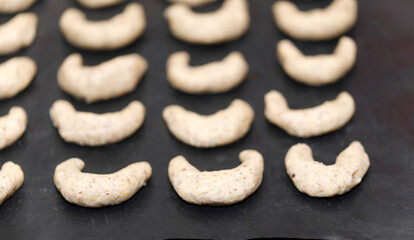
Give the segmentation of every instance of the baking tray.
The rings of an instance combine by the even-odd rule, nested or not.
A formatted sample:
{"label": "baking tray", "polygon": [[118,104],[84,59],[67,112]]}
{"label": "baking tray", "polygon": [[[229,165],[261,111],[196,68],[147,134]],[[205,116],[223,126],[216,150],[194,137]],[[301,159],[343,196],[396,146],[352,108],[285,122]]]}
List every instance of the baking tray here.
{"label": "baking tray", "polygon": [[[35,59],[39,70],[37,76],[28,89],[13,99],[0,102],[0,115],[6,114],[11,106],[18,105],[24,107],[28,114],[29,122],[26,134],[11,147],[0,152],[0,164],[11,160],[21,165],[25,173],[25,185],[0,207],[0,239],[145,239],[190,238],[238,239],[265,237],[271,238],[384,239],[414,239],[414,191],[413,185],[414,165],[414,124],[413,115],[414,93],[414,23],[413,18],[414,0],[359,0],[359,19],[354,29],[348,34],[356,40],[359,50],[356,66],[344,79],[333,85],[317,88],[308,87],[294,82],[285,75],[275,57],[275,44],[285,37],[274,25],[270,9],[273,0],[250,0],[252,21],[249,32],[239,40],[226,44],[205,47],[186,44],[171,37],[162,15],[167,4],[160,0],[141,0],[147,13],[148,27],[143,37],[132,45],[118,51],[101,53],[82,51],[66,43],[58,28],[58,18],[66,8],[79,5],[73,0],[57,1],[40,0],[30,9],[39,15],[38,35],[35,44],[15,55],[26,55]],[[245,149],[256,149],[264,155],[265,167],[262,186],[250,198],[236,205],[225,207],[207,207],[191,205],[180,199],[171,186],[166,172],[169,160],[178,155],[183,155],[200,170],[213,170],[231,168],[239,165],[238,154]],[[119,55],[135,52],[142,54],[149,61],[149,70],[135,91],[121,98],[89,105],[68,96],[58,88],[56,80],[57,69],[66,56],[75,52],[81,52],[87,64],[93,65]],[[146,186],[128,201],[117,206],[94,209],[82,208],[66,202],[55,188],[53,178],[55,165],[71,157],[81,157],[86,163],[85,172],[108,173],[116,171],[135,161],[149,161],[153,168],[153,176]],[[337,155],[354,140],[361,141],[370,157],[371,167],[361,184],[343,196],[323,199],[312,198],[298,192],[285,172],[284,157],[290,147],[301,141],[313,147],[314,158],[327,164],[333,163]],[[119,110],[135,99],[142,101],[147,109],[146,121],[141,129],[127,140],[109,146],[93,148],[66,143],[59,137],[49,118],[49,108],[56,99],[67,99],[80,110],[100,113]],[[236,98],[242,98],[253,106],[256,116],[250,132],[241,140],[228,146],[214,149],[198,149],[187,146],[176,140],[168,131],[161,117],[162,108],[170,104],[178,104],[203,114],[210,114],[227,106]],[[357,107],[355,116],[347,126],[333,133],[305,140],[292,137],[265,120],[263,95],[271,89],[276,89],[284,93],[293,108],[311,107],[333,98],[342,91],[349,91],[355,98]],[[241,51],[246,57],[251,69],[247,79],[242,85],[227,93],[209,96],[194,96],[181,93],[170,87],[166,81],[165,62],[170,53],[182,50],[189,51],[194,65],[220,59],[233,50]],[[316,43],[296,42],[306,54],[330,53],[336,44],[336,40]],[[124,5],[102,10],[85,10],[91,19],[105,19],[123,10]],[[302,9],[326,6],[330,1],[296,1]],[[199,11],[215,10],[220,4],[216,4]],[[2,23],[12,16],[1,16]],[[2,62],[10,57],[1,57]]]}

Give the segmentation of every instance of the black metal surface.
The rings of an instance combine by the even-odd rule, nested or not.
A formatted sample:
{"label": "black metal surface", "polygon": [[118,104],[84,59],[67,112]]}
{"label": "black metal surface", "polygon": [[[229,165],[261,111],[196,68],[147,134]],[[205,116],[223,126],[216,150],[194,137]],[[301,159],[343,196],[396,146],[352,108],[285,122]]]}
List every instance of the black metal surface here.
{"label": "black metal surface", "polygon": [[[327,87],[313,88],[295,83],[284,74],[275,57],[275,44],[285,36],[275,28],[270,10],[273,0],[250,1],[252,24],[247,35],[232,43],[209,47],[194,46],[180,42],[171,36],[161,15],[167,4],[160,0],[141,0],[147,13],[148,27],[144,36],[131,46],[115,52],[101,53],[81,51],[67,44],[62,37],[58,27],[59,15],[69,6],[81,7],[72,0],[61,1],[41,0],[31,9],[40,16],[38,35],[33,46],[16,54],[30,56],[36,60],[39,70],[36,78],[29,88],[12,100],[0,101],[0,115],[6,114],[9,108],[15,105],[23,106],[28,113],[29,122],[26,134],[11,147],[0,152],[0,165],[10,159],[21,165],[25,173],[24,186],[0,207],[0,239],[132,239],[199,238],[234,239],[271,237],[349,239],[414,239],[414,191],[412,178],[414,173],[414,125],[413,114],[414,92],[414,23],[412,15],[414,2],[410,0],[359,0],[360,11],[358,23],[350,34],[358,43],[359,55],[355,68],[339,83]],[[238,152],[248,148],[256,149],[265,156],[265,169],[263,183],[256,193],[243,202],[230,207],[201,207],[188,204],[179,198],[170,185],[167,174],[168,161],[180,153],[201,170],[214,170],[238,166]],[[95,64],[119,55],[134,52],[142,54],[149,62],[149,71],[135,91],[119,99],[88,105],[69,97],[57,87],[56,72],[63,59],[73,52],[82,52],[87,64]],[[70,157],[81,157],[86,163],[85,171],[108,174],[136,161],[149,161],[153,168],[153,178],[132,199],[118,206],[96,209],[87,209],[67,203],[54,187],[53,175],[56,165]],[[290,146],[303,141],[312,147],[315,159],[328,164],[353,140],[360,140],[371,158],[371,166],[362,183],[346,195],[325,199],[311,198],[298,192],[285,173],[284,157]],[[70,100],[79,110],[102,112],[119,110],[135,99],[142,101],[147,108],[147,119],[140,131],[123,142],[105,147],[91,148],[65,143],[58,135],[49,118],[48,112],[53,101],[61,98]],[[177,104],[207,115],[225,107],[235,98],[243,98],[255,108],[256,117],[250,133],[236,144],[215,149],[201,150],[184,145],[170,135],[161,117],[162,108],[170,104]],[[263,95],[271,89],[281,90],[293,108],[311,107],[333,98],[340,92],[346,90],[354,96],[357,106],[355,117],[345,128],[327,135],[306,140],[292,137],[265,121]],[[249,62],[251,70],[247,80],[232,92],[211,96],[193,96],[177,92],[169,86],[165,77],[165,61],[170,54],[180,50],[189,51],[195,65],[222,58],[232,50],[241,50]],[[307,53],[332,52],[336,41],[324,43],[297,43]],[[86,12],[94,19],[103,19],[121,11],[125,5],[112,8]],[[301,2],[301,7],[326,6],[330,1],[318,3]],[[10,16],[0,18],[4,23]]]}

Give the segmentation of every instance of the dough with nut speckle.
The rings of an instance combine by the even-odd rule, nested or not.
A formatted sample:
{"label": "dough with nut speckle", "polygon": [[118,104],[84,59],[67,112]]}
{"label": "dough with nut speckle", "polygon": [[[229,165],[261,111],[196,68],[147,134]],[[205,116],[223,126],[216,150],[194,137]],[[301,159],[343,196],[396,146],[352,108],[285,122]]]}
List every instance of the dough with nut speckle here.
{"label": "dough with nut speckle", "polygon": [[249,70],[249,66],[244,57],[240,52],[235,51],[231,53],[222,60],[220,61],[213,62],[199,66],[190,66],[190,55],[186,52],[178,52],[171,55],[167,62],[167,78],[170,84],[175,88],[181,91],[191,94],[211,94],[229,91],[241,84],[246,77]]}
{"label": "dough with nut speckle", "polygon": [[7,116],[0,117],[0,150],[1,150],[13,144],[23,135],[26,130],[27,122],[27,116],[26,112],[23,108],[19,107],[12,107],[9,112]]}
{"label": "dough with nut speckle", "polygon": [[50,115],[54,125],[58,130],[60,135],[65,141],[87,146],[100,146],[118,142],[132,135],[140,128],[144,121],[146,111],[144,105],[138,101],[134,101],[122,110],[118,112],[99,114],[87,112],[77,112],[73,105],[64,100],[57,100],[52,106],[50,110]]}
{"label": "dough with nut speckle", "polygon": [[212,205],[217,206],[234,204],[243,200],[255,192],[262,182],[262,177],[264,169],[264,163],[262,155],[258,152],[254,150],[246,150],[241,152],[239,157],[242,164],[233,169],[217,171],[201,172],[193,166],[182,156],[178,156],[170,161],[168,169],[169,178],[172,185],[179,196],[184,200],[190,203],[200,205]]}
{"label": "dough with nut speckle", "polygon": [[292,110],[288,107],[287,101],[281,93],[275,90],[273,90],[265,95],[265,115],[268,121],[284,130],[291,135],[298,137],[305,138],[322,135],[336,130],[342,127],[351,120],[355,111],[355,104],[353,98],[349,93],[345,92],[340,93],[335,100],[327,101],[320,105],[312,108]]}
{"label": "dough with nut speckle", "polygon": [[96,208],[106,206],[119,204],[131,198],[139,189],[143,187],[151,176],[152,172],[150,164],[146,162],[140,162],[132,164],[124,168],[117,172],[110,174],[94,174],[81,172],[85,164],[81,159],[73,158],[60,163],[56,168],[54,178],[55,185],[62,195],[67,201],[80,206]]}
{"label": "dough with nut speckle", "polygon": [[2,167],[0,171],[0,205],[2,204],[10,197],[22,186],[24,179],[24,174],[20,166],[10,161],[5,163]]}
{"label": "dough with nut speckle", "polygon": [[246,135],[249,130],[254,118],[254,111],[248,103],[239,99],[235,99],[229,107],[214,114],[206,116],[189,111],[177,105],[172,105],[165,108],[163,112],[163,117],[170,131],[176,138],[185,143],[192,146],[202,148],[208,148],[226,145],[234,142]]}
{"label": "dough with nut speckle", "polygon": [[285,159],[285,164],[287,172],[298,190],[313,197],[330,197],[343,194],[347,192],[360,183],[368,169],[370,164],[369,158],[360,142],[355,141],[351,143],[349,147],[339,154],[334,165],[327,166],[322,163],[314,161],[312,155],[312,151],[308,145],[304,144],[298,144],[291,147],[288,152]]}

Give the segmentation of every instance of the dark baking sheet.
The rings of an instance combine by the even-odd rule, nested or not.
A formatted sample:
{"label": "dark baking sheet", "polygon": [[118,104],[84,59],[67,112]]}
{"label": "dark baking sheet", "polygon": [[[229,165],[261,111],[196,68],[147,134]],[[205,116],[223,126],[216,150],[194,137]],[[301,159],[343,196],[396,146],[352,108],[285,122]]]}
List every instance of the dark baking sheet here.
{"label": "dark baking sheet", "polygon": [[[81,51],[67,44],[61,36],[58,26],[59,16],[67,7],[80,5],[71,0],[54,1],[40,0],[32,9],[40,18],[38,36],[33,46],[16,54],[34,57],[40,69],[32,85],[16,98],[0,102],[0,115],[6,114],[10,107],[16,105],[23,106],[28,113],[29,121],[27,132],[16,144],[0,153],[0,164],[12,160],[21,165],[25,173],[24,186],[0,207],[0,239],[139,239],[194,238],[237,239],[267,237],[350,239],[414,239],[414,190],[413,185],[414,163],[414,122],[413,118],[414,88],[414,0],[359,0],[360,11],[358,23],[349,34],[358,42],[359,54],[355,68],[339,83],[327,87],[313,88],[295,83],[284,74],[275,57],[275,44],[285,36],[275,28],[270,10],[273,0],[250,1],[251,7],[252,25],[247,35],[232,43],[209,47],[194,46],[180,42],[170,35],[161,13],[168,4],[160,0],[141,0],[147,14],[148,28],[144,36],[131,46],[115,52],[99,53]],[[265,169],[263,183],[254,195],[243,202],[230,207],[205,207],[190,205],[180,199],[170,185],[167,174],[168,160],[180,154],[186,156],[195,166],[203,170],[232,168],[238,165],[238,152],[248,148],[258,149],[265,157]],[[59,89],[56,82],[56,72],[63,59],[73,52],[82,52],[87,64],[95,64],[122,54],[137,52],[146,57],[150,66],[148,73],[134,92],[118,99],[89,105],[71,98]],[[297,191],[284,171],[284,157],[290,146],[299,142],[310,143],[316,159],[325,163],[333,163],[336,155],[355,139],[362,142],[371,159],[371,166],[362,183],[350,192],[342,196],[325,199],[311,198]],[[80,157],[86,161],[85,171],[97,173],[110,173],[136,161],[149,161],[153,168],[153,176],[147,185],[128,201],[118,206],[96,209],[87,209],[67,203],[54,187],[53,174],[56,165],[70,157]],[[147,119],[141,130],[130,138],[120,143],[104,147],[91,148],[65,143],[59,136],[49,120],[48,110],[54,100],[69,99],[79,110],[102,112],[119,110],[136,98],[147,106]],[[177,104],[207,115],[225,107],[235,98],[243,98],[255,108],[256,117],[250,133],[236,144],[215,149],[201,150],[184,145],[170,135],[161,117],[162,108],[170,104]],[[291,106],[297,108],[310,107],[332,98],[345,89],[354,96],[357,106],[355,117],[345,128],[327,135],[306,140],[291,137],[265,120],[263,97],[270,89],[277,89],[285,94]],[[241,50],[249,62],[251,70],[247,80],[232,92],[211,96],[193,96],[177,92],[169,86],[165,77],[165,61],[170,54],[180,50],[189,51],[196,65],[219,59],[233,50]],[[321,43],[297,43],[307,53],[328,53],[334,49],[336,41]],[[105,19],[122,10],[125,4],[114,8],[87,12],[92,19]],[[304,8],[326,6],[330,1],[307,2],[297,1]],[[8,20],[11,16],[1,16],[1,22]],[[217,8],[217,4],[200,11]]]}

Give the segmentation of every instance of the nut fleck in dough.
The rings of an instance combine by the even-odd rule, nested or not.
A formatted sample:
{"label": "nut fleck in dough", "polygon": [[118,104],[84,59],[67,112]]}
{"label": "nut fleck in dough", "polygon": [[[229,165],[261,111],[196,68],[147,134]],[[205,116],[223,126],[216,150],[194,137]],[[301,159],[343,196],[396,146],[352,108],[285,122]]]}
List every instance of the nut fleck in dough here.
{"label": "nut fleck in dough", "polygon": [[85,7],[92,9],[96,9],[101,8],[113,6],[121,3],[125,1],[126,0],[76,0]]}
{"label": "nut fleck in dough", "polygon": [[170,6],[165,10],[164,15],[168,22],[171,33],[177,38],[190,43],[201,44],[214,44],[232,41],[240,37],[247,31],[250,24],[249,8],[246,0],[225,0],[221,8],[215,12],[207,13],[196,13],[188,5],[182,4],[174,4]]}
{"label": "nut fleck in dough", "polygon": [[215,2],[218,0],[167,0],[168,2],[175,3],[180,3],[185,4],[191,6],[200,6]]}
{"label": "nut fleck in dough", "polygon": [[9,112],[7,116],[0,117],[0,150],[1,150],[11,145],[19,139],[24,133],[26,129],[27,123],[27,115],[24,109],[20,107],[12,107]]}
{"label": "nut fleck in dough", "polygon": [[23,48],[30,46],[33,42],[36,36],[37,27],[38,19],[35,13],[20,13],[14,17],[6,23],[0,25],[0,55],[5,55],[12,54],[17,52]]}
{"label": "nut fleck in dough", "polygon": [[327,166],[322,163],[314,161],[310,147],[305,144],[297,144],[291,147],[286,156],[285,161],[286,170],[289,176],[298,190],[312,197],[330,197],[343,194],[350,190],[361,182],[361,181],[368,169],[370,164],[369,158],[360,142],[355,141],[351,143],[351,145],[339,154],[334,165]]}
{"label": "nut fleck in dough", "polygon": [[73,158],[60,163],[56,168],[54,178],[55,185],[62,195],[67,201],[80,206],[94,208],[119,204],[131,198],[138,190],[144,186],[152,174],[152,168],[148,162],[137,162],[126,167],[117,172],[110,174],[94,174],[81,172],[85,164],[81,159]]}
{"label": "nut fleck in dough", "polygon": [[300,11],[291,1],[277,1],[273,6],[273,11],[274,19],[279,29],[291,37],[300,40],[310,40],[312,41],[327,40],[340,36],[344,34],[353,27],[357,19],[358,5],[356,0],[334,0],[331,5],[324,9],[316,9],[309,11]]}
{"label": "nut fleck in dough", "polygon": [[187,110],[177,105],[172,105],[165,108],[163,112],[163,117],[171,133],[179,140],[189,145],[200,148],[209,148],[226,145],[234,142],[246,135],[249,130],[254,118],[254,112],[251,106],[246,102],[236,98],[229,107],[214,114],[207,116],[201,115]]}
{"label": "nut fleck in dough", "polygon": [[58,83],[61,89],[73,96],[79,99],[83,99],[88,103],[115,98],[127,94],[135,89],[148,67],[148,63],[144,58],[137,54],[131,54],[117,57],[93,67],[89,66],[83,66],[83,60],[81,54],[73,54],[65,59],[58,71]]}
{"label": "nut fleck in dough", "polygon": [[339,80],[349,72],[355,64],[357,52],[357,45],[350,37],[342,37],[339,42],[338,45],[333,54],[327,56],[326,54],[313,56],[305,56],[290,40],[283,40],[278,43],[277,48],[277,55],[280,63],[287,74],[293,79],[299,82],[312,86],[319,86],[333,83]]}
{"label": "nut fleck in dough", "polygon": [[20,166],[10,161],[5,163],[2,167],[0,171],[0,205],[1,205],[10,197],[22,186],[24,179],[24,174]]}
{"label": "nut fleck in dough", "polygon": [[218,206],[235,204],[245,199],[255,192],[261,183],[264,169],[264,163],[262,155],[258,152],[254,150],[246,150],[240,153],[239,157],[242,164],[233,169],[217,171],[201,172],[193,166],[182,156],[176,157],[170,161],[168,169],[169,178],[172,185],[175,190],[180,197],[187,202],[199,205],[209,205]]}
{"label": "nut fleck in dough", "polygon": [[132,3],[125,8],[123,12],[115,16],[108,20],[98,21],[88,21],[84,13],[79,10],[74,8],[67,9],[62,15],[60,19],[60,28],[64,36],[68,42],[77,47],[90,50],[112,50],[124,47],[130,44],[140,37],[146,28],[146,22],[144,9],[140,4]]}
{"label": "nut fleck in dough", "polygon": [[189,65],[190,61],[190,55],[186,52],[177,52],[170,56],[167,62],[167,77],[170,84],[175,88],[181,91],[192,94],[209,94],[225,92],[231,90],[237,86],[245,79],[249,69],[248,63],[240,52],[233,52],[221,61],[213,62],[200,66],[194,67]]}
{"label": "nut fleck in dough", "polygon": [[1,64],[0,65],[0,99],[6,99],[11,98],[15,96],[22,91],[27,88],[32,81],[37,71],[37,66],[35,62],[31,58],[25,57],[15,57]]}
{"label": "nut fleck in dough", "polygon": [[268,121],[284,130],[291,135],[297,137],[306,138],[320,135],[337,130],[350,121],[355,111],[355,104],[353,98],[349,93],[345,92],[340,93],[335,100],[327,101],[320,105],[312,108],[293,110],[289,109],[287,102],[283,95],[277,91],[273,90],[265,95],[265,115]]}
{"label": "nut fleck in dough", "polygon": [[100,146],[118,142],[134,134],[142,125],[145,117],[145,107],[140,101],[134,101],[121,111],[112,113],[98,114],[87,112],[77,112],[73,106],[68,101],[62,100],[57,100],[52,106],[50,110],[50,115],[54,125],[58,130],[60,135],[65,141],[87,146]]}
{"label": "nut fleck in dough", "polygon": [[26,10],[32,6],[36,1],[37,0],[0,0],[0,13],[5,14],[10,14]]}

